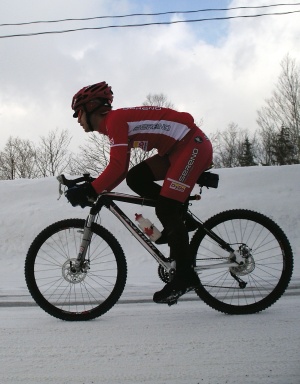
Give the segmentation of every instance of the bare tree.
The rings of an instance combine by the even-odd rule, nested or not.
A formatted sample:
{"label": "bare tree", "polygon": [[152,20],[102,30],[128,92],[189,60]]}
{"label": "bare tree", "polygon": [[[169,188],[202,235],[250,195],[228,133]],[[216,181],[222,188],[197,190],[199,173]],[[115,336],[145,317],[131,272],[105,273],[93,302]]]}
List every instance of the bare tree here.
{"label": "bare tree", "polygon": [[149,93],[146,97],[146,101],[143,102],[143,105],[146,106],[155,106],[169,108],[175,109],[173,103],[169,101],[166,95],[162,93],[158,94],[153,94]]}
{"label": "bare tree", "polygon": [[155,149],[150,150],[152,151],[146,152],[139,148],[133,148],[131,151],[130,163],[129,166],[130,168],[136,165],[150,157],[157,153],[157,150]]}
{"label": "bare tree", "polygon": [[275,137],[279,134],[282,127],[286,127],[290,133],[292,141],[296,144],[297,149],[296,160],[300,162],[300,66],[295,64],[297,62],[288,55],[281,61],[281,73],[271,97],[266,100],[266,106],[262,108],[258,111],[258,117],[257,122],[260,127],[260,134],[263,140],[262,141],[263,149],[265,153],[265,161],[266,165],[272,165],[271,156],[271,149],[270,147],[273,143]]}
{"label": "bare tree", "polygon": [[95,177],[105,169],[109,162],[110,156],[110,147],[108,137],[96,132],[88,134],[87,143],[79,147],[80,151],[79,155],[73,159],[71,167],[71,173],[76,174],[85,173],[89,173]]}
{"label": "bare tree", "polygon": [[247,135],[247,131],[240,129],[238,125],[234,123],[230,123],[226,131],[222,132],[218,132],[217,136],[214,140],[217,144],[214,150],[214,163],[216,167],[224,167],[228,168],[240,166],[240,160],[243,154],[243,143],[245,142]]}
{"label": "bare tree", "polygon": [[22,140],[17,138],[15,142],[16,144],[16,150],[18,159],[17,164],[16,172],[18,178],[37,178],[37,171],[35,159],[35,148],[33,144],[28,140]]}
{"label": "bare tree", "polygon": [[37,176],[35,161],[35,150],[33,144],[28,140],[23,140],[19,138],[14,138],[10,137],[7,142],[4,149],[0,154],[0,178],[3,179],[28,178],[33,178]]}
{"label": "bare tree", "polygon": [[71,139],[67,130],[62,130],[60,133],[57,129],[54,131],[49,132],[48,136],[42,136],[40,139],[40,144],[36,150],[36,163],[40,176],[44,177],[57,175],[67,169],[70,163],[71,155],[68,149]]}
{"label": "bare tree", "polygon": [[[89,173],[94,176],[98,175],[104,170],[109,163],[110,159],[110,145],[107,136],[103,135],[93,132],[89,136],[85,145],[80,146],[80,152],[78,156],[72,160],[72,164],[70,167],[70,171],[72,174]],[[131,151],[130,163],[129,166],[130,168],[135,165],[148,158],[152,154],[156,153],[156,149],[149,152],[146,152],[139,148],[133,148]]]}
{"label": "bare tree", "polygon": [[14,140],[11,136],[7,142],[4,149],[0,154],[1,179],[8,180],[12,180],[16,178],[16,172],[17,156],[16,149],[14,145]]}

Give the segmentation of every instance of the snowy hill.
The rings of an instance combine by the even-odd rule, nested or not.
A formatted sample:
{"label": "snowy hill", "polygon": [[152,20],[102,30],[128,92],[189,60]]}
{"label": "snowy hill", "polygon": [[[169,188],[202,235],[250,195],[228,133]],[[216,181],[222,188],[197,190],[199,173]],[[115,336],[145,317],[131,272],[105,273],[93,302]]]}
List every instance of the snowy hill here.
{"label": "snowy hill", "polygon": [[[300,277],[300,244],[299,233],[300,211],[300,165],[293,166],[220,169],[213,171],[220,175],[219,189],[204,189],[201,201],[193,203],[192,211],[203,220],[221,211],[234,208],[245,208],[258,211],[272,218],[283,229],[290,241],[295,257],[294,277]],[[28,248],[35,237],[41,230],[55,221],[72,217],[86,217],[89,209],[73,208],[64,197],[58,200],[58,183],[55,177],[45,179],[0,181],[1,207],[0,224],[1,228],[0,237],[0,258],[2,267],[0,274],[0,290],[21,290],[26,289],[23,273],[24,261]],[[115,234],[122,246],[126,254],[129,268],[128,277],[128,284],[135,285],[148,285],[155,284],[159,281],[156,272],[157,264],[145,250],[136,242],[128,231],[119,225],[115,217],[104,209],[101,214],[102,224]],[[121,208],[133,219],[136,212],[140,213],[154,221],[158,228],[162,228],[150,208],[120,204]],[[131,193],[124,182],[115,191]],[[195,187],[195,192],[199,193],[199,187]]]}

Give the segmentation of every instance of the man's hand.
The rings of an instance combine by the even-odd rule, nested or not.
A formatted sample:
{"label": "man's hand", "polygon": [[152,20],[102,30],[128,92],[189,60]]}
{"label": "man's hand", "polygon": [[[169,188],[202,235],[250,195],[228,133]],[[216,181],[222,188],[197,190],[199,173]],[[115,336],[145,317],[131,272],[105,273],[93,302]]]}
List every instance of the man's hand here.
{"label": "man's hand", "polygon": [[97,194],[90,183],[86,182],[87,183],[70,188],[65,192],[65,196],[66,196],[68,200],[74,207],[79,205],[83,208],[87,206],[91,206],[92,204],[96,199],[98,195]]}

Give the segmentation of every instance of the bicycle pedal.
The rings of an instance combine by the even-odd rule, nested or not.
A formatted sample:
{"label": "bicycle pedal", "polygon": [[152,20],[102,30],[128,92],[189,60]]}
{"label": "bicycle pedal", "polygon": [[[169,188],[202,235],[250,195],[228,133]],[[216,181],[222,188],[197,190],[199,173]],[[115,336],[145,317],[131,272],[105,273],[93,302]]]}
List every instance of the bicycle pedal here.
{"label": "bicycle pedal", "polygon": [[173,306],[171,305],[177,304],[177,299],[175,300],[171,300],[167,302],[168,306]]}

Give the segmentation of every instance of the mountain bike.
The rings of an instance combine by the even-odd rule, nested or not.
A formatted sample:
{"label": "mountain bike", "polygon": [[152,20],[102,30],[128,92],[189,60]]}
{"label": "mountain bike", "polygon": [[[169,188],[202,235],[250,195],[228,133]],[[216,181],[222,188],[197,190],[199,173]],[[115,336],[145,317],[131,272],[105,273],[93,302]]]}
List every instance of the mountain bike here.
{"label": "mountain bike", "polygon": [[[107,208],[142,245],[158,263],[158,275],[163,282],[171,281],[176,272],[176,263],[161,252],[158,248],[120,208],[115,202],[120,202],[150,207],[155,207],[156,201],[137,196],[114,192],[103,192],[90,206],[90,210],[86,219],[67,219],[59,221],[45,228],[33,241],[26,256],[25,267],[25,277],[28,288],[33,298],[40,307],[49,314],[62,320],[73,321],[94,319],[104,314],[114,306],[121,296],[126,283],[127,273],[127,262],[122,248],[116,237],[99,223],[103,206]],[[192,213],[191,204],[199,199],[203,187],[218,188],[218,175],[211,172],[204,172],[196,182],[200,187],[200,195],[189,196],[190,205],[188,211],[198,223],[190,242],[190,250],[193,256],[194,268],[200,279],[200,285],[195,290],[196,295],[209,306],[218,311],[228,314],[253,314],[266,309],[276,302],[286,290],[291,279],[293,268],[293,256],[290,244],[282,229],[272,220],[263,214],[251,210],[239,209],[228,210],[220,213],[203,222]],[[58,178],[61,186],[71,187],[91,179],[87,174],[73,180],[69,180],[61,174]],[[176,303],[169,301],[169,306]]]}

